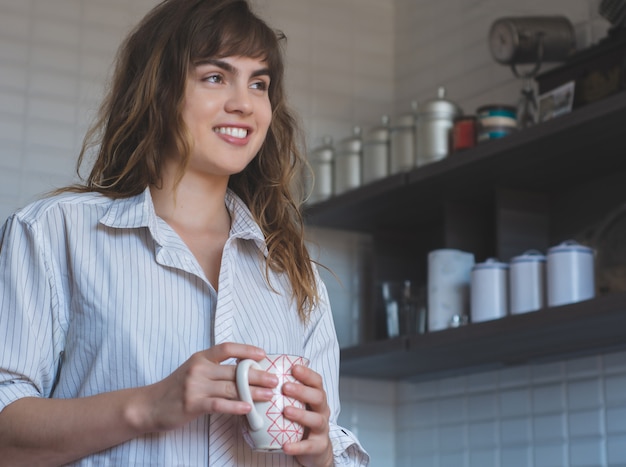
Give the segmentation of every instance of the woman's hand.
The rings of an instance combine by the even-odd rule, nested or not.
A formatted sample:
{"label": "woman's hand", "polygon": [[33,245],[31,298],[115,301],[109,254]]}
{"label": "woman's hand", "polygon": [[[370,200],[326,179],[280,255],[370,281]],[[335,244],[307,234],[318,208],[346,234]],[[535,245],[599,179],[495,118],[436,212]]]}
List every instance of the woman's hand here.
{"label": "woman's hand", "polygon": [[[219,364],[229,359],[252,359],[259,362],[265,355],[264,350],[250,345],[231,343],[223,343],[206,350],[195,353],[173,373],[162,381],[146,387],[139,393],[142,400],[136,405],[135,422],[141,426],[140,430],[146,432],[171,430],[187,423],[202,415],[214,413],[223,413],[241,415],[248,413],[251,409],[250,404],[239,400],[235,380],[236,366]],[[266,372],[251,370],[249,375],[253,400],[264,401],[272,400],[272,388],[279,384],[276,376]]]}
{"label": "woman's hand", "polygon": [[334,465],[332,446],[329,436],[329,425],[330,411],[323,385],[322,377],[316,372],[305,366],[297,365],[292,370],[292,375],[302,384],[294,383],[284,383],[283,388],[284,395],[297,399],[305,404],[306,410],[290,406],[284,408],[284,416],[290,420],[298,423],[305,427],[305,434],[302,441],[284,445],[283,450],[286,454],[295,456],[304,467],[326,467]]}

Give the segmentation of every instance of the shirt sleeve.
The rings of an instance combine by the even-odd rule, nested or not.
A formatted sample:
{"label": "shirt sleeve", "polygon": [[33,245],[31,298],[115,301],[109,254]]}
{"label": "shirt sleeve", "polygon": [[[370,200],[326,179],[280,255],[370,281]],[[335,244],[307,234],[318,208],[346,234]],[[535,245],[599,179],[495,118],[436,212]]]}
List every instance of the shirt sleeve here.
{"label": "shirt sleeve", "polygon": [[58,352],[54,352],[51,284],[42,252],[41,245],[37,242],[30,226],[12,215],[0,229],[0,411],[16,400],[26,396],[43,397],[49,396],[54,382],[56,362],[59,358]]}
{"label": "shirt sleeve", "polygon": [[369,466],[369,456],[363,448],[355,435],[348,430],[337,425],[337,419],[340,411],[339,388],[339,372],[340,356],[339,347],[326,288],[318,274],[317,282],[320,299],[318,308],[314,310],[311,316],[311,331],[305,346],[310,359],[312,368],[322,375],[331,413],[330,418],[330,438],[333,448],[335,466]]}

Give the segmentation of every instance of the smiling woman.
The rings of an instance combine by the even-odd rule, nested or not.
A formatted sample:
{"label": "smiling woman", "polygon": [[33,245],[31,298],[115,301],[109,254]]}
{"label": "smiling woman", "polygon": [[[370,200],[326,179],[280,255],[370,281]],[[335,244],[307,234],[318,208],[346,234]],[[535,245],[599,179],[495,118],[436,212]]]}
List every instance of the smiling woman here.
{"label": "smiling woman", "polygon": [[[135,465],[303,465],[308,466],[367,465],[368,457],[353,434],[337,425],[339,351],[326,289],[305,247],[299,199],[289,190],[303,163],[296,140],[298,132],[284,99],[281,36],[253,14],[244,0],[164,0],[144,18],[121,46],[112,83],[95,126],[88,132],[79,159],[79,168],[95,150],[95,162],[86,181],[28,205],[10,217],[0,231],[0,456],[10,464]],[[284,395],[300,404],[283,410],[284,418],[305,428],[305,437],[271,453],[256,451],[244,441],[245,416],[252,405],[239,399],[235,383],[235,365],[238,359],[262,360],[269,353],[294,355],[310,364],[293,366],[293,380],[281,386]],[[249,377],[253,401],[270,401],[278,381],[272,373],[253,369]]]}

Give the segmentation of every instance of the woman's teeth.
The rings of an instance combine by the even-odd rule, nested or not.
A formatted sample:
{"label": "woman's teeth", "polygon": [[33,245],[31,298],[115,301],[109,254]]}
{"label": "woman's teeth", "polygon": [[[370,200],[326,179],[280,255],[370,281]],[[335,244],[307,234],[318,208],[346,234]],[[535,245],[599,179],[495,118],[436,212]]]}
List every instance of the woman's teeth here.
{"label": "woman's teeth", "polygon": [[217,133],[226,135],[237,138],[244,138],[247,136],[248,132],[247,130],[242,128],[224,127],[219,127],[214,130]]}

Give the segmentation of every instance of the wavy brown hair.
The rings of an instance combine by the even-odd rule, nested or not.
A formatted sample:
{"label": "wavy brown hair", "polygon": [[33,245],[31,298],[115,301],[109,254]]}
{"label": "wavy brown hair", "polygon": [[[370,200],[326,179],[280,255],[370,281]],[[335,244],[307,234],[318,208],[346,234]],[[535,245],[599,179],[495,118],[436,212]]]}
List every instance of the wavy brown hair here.
{"label": "wavy brown hair", "polygon": [[159,186],[165,147],[175,148],[181,156],[179,182],[189,160],[192,141],[181,116],[188,74],[196,64],[207,58],[242,56],[265,60],[270,71],[269,97],[273,115],[266,139],[258,154],[242,172],[230,177],[229,186],[247,205],[264,233],[269,253],[266,262],[266,279],[270,269],[288,275],[301,318],[305,321],[319,299],[315,272],[305,245],[303,222],[300,210],[301,198],[292,192],[294,184],[306,163],[298,148],[301,138],[295,119],[287,107],[284,94],[283,34],[275,31],[253,13],[245,0],[165,0],[154,8],[129,35],[118,51],[115,70],[107,95],[100,109],[97,120],[87,133],[78,161],[78,172],[91,149],[95,151],[95,161],[85,184],[66,188],[73,191],[96,191],[112,198],[122,198],[137,195],[150,186]]}

